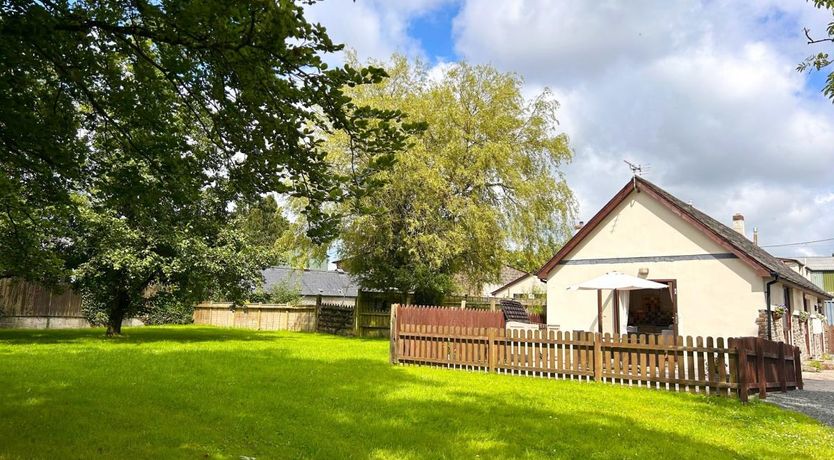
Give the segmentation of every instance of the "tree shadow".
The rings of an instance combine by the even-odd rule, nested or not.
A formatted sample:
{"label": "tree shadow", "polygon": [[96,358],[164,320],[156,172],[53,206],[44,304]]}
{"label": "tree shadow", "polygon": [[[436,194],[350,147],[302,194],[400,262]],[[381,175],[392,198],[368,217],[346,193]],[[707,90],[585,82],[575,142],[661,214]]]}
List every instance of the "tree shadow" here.
{"label": "tree shadow", "polygon": [[0,329],[0,344],[51,344],[97,342],[106,343],[139,344],[159,342],[171,342],[186,343],[232,341],[272,341],[278,339],[293,340],[292,336],[275,335],[267,331],[258,331],[247,329],[220,328],[209,326],[152,326],[150,327],[124,327],[122,336],[112,337],[106,337],[104,328],[66,329]]}

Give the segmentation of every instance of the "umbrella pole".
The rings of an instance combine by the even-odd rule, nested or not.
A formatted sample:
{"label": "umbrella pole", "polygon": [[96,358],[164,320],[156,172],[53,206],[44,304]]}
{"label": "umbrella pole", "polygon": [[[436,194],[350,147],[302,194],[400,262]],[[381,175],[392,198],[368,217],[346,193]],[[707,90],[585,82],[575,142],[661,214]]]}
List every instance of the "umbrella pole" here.
{"label": "umbrella pole", "polygon": [[602,296],[601,289],[597,289],[598,296],[597,294],[598,306],[598,331],[601,335],[603,333],[602,318],[602,313],[603,309],[602,304]]}

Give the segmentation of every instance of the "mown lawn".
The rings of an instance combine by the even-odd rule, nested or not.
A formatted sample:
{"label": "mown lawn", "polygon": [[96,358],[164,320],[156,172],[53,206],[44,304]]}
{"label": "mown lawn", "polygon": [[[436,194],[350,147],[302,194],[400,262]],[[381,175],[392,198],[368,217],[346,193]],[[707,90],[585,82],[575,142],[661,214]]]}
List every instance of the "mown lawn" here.
{"label": "mown lawn", "polygon": [[269,333],[196,327],[127,328],[124,339],[105,339],[101,330],[51,331],[0,330],[0,458],[349,458],[574,458],[578,457],[771,458],[834,458],[834,431],[810,419],[761,402],[742,405],[733,400],[612,386],[412,367],[392,367],[387,362],[387,342],[298,333]]}

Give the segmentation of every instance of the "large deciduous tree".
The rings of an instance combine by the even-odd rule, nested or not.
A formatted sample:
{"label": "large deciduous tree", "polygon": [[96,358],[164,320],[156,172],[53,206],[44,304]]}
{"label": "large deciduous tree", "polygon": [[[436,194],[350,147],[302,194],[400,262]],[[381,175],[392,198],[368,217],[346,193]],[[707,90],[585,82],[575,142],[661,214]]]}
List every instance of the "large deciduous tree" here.
{"label": "large deciduous tree", "polygon": [[231,300],[243,299],[257,281],[260,268],[270,262],[232,222],[234,208],[258,201],[266,193],[277,192],[305,198],[309,238],[325,242],[338,230],[338,216],[324,211],[329,203],[339,203],[367,192],[366,179],[331,167],[320,144],[325,133],[342,133],[369,155],[363,165],[367,172],[389,163],[392,153],[405,145],[408,130],[399,111],[355,105],[343,89],[381,82],[385,72],[379,68],[327,67],[321,57],[341,49],[320,26],[306,21],[301,7],[288,0],[134,0],[130,1],[4,0],[0,12],[0,275],[40,280],[72,281],[88,302],[106,313],[109,334],[119,333],[122,319],[150,307],[161,298],[194,301],[218,292]]}
{"label": "large deciduous tree", "polygon": [[[511,257],[529,271],[538,268],[569,236],[575,208],[573,196],[559,168],[573,157],[566,136],[558,131],[556,112],[558,105],[547,90],[528,100],[522,94],[522,81],[518,76],[500,72],[489,66],[471,66],[464,63],[445,65],[429,72],[422,64],[410,65],[403,57],[397,57],[385,68],[391,77],[381,83],[354,89],[350,93],[353,99],[380,109],[402,108],[413,118],[426,122],[427,129],[413,136],[410,148],[397,154],[394,168],[370,175],[384,184],[357,201],[362,212],[345,220],[341,249],[349,270],[368,288],[414,292],[418,301],[430,302],[452,289],[457,274],[476,284],[496,280],[501,266]],[[354,165],[364,157],[364,150],[342,134],[329,137],[329,150],[341,165]]]}

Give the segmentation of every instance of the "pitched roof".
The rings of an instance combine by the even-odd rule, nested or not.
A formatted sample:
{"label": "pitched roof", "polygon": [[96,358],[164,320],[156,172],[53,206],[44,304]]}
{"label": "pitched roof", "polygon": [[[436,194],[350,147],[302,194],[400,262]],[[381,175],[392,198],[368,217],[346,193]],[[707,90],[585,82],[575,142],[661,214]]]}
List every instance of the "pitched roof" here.
{"label": "pitched roof", "polygon": [[496,284],[505,285],[522,277],[528,275],[528,273],[514,268],[507,265],[503,265],[500,272],[499,278]]}
{"label": "pitched roof", "polygon": [[523,274],[498,288],[492,291],[491,295],[495,296],[499,292],[504,290],[526,279],[531,276],[535,276],[532,273],[522,272]]}
{"label": "pitched roof", "polygon": [[795,259],[800,261],[809,269],[813,271],[834,271],[834,257],[803,257]]}
{"label": "pitched roof", "polygon": [[767,277],[775,273],[783,280],[827,298],[832,297],[801,275],[739,233],[692,206],[677,198],[661,188],[641,177],[635,176],[549,261],[536,273],[540,277],[544,277],[564,258],[632,192],[644,192],[668,208],[674,213],[700,230],[712,240],[734,254],[757,272],[760,276]]}
{"label": "pitched roof", "polygon": [[344,297],[358,297],[359,286],[347,273],[336,271],[312,270],[301,270],[284,267],[274,267],[263,270],[264,284],[263,289],[268,291],[277,284],[283,283],[292,288],[298,288],[302,296],[313,296],[318,295]]}
{"label": "pitched roof", "polygon": [[[493,282],[484,283],[487,285],[498,285],[502,286],[513,281],[522,276],[527,276],[526,272],[514,268],[507,265],[503,265],[499,272],[498,278]],[[481,292],[484,286],[473,283],[462,273],[459,273],[454,276],[455,283],[458,288],[469,294],[473,292]]]}

